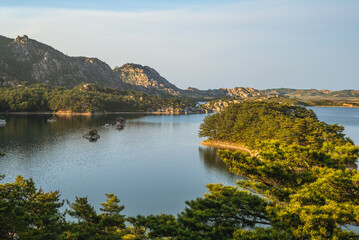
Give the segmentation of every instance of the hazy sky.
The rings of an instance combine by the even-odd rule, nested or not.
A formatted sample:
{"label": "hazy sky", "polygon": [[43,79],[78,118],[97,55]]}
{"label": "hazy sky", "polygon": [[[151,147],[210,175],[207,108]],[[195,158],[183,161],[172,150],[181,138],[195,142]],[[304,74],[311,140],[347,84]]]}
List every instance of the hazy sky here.
{"label": "hazy sky", "polygon": [[99,0],[0,0],[0,34],[11,38],[25,34],[34,39],[52,46],[70,56],[82,56],[97,57],[113,67],[129,62],[137,63],[155,68],[160,74],[179,87],[184,88],[190,86],[202,89],[225,87],[246,86],[260,89],[280,87],[301,88],[312,88],[336,90],[343,89],[359,89],[359,0],[353,0],[221,0],[183,0],[179,1],[157,0],[133,0],[129,1]]}

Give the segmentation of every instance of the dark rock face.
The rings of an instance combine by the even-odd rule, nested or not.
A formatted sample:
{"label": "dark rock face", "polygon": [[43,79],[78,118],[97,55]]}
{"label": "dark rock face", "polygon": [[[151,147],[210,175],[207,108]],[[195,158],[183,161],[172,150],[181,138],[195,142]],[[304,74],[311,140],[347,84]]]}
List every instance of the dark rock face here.
{"label": "dark rock face", "polygon": [[219,89],[199,90],[195,88],[180,89],[163,77],[154,69],[150,67],[137,64],[126,64],[113,70],[104,62],[96,58],[78,57],[70,57],[51,47],[30,38],[26,35],[12,39],[0,36],[0,86],[16,85],[24,81],[31,83],[45,83],[54,86],[59,86],[71,88],[80,84],[89,83],[95,83],[105,87],[120,89],[129,89],[155,95],[200,98],[209,98],[232,97],[242,98],[261,95],[265,95],[264,92],[250,88],[235,88],[229,89],[223,88]]}
{"label": "dark rock face", "polygon": [[68,87],[72,87],[82,83],[96,83],[103,86],[115,88],[124,88],[125,84],[121,81],[107,64],[95,58],[77,57],[70,57],[62,53],[51,47],[31,39],[25,35],[21,37],[19,36],[13,40],[0,36],[0,84],[5,85],[11,84],[11,81],[26,81],[32,83],[46,83],[50,85]]}

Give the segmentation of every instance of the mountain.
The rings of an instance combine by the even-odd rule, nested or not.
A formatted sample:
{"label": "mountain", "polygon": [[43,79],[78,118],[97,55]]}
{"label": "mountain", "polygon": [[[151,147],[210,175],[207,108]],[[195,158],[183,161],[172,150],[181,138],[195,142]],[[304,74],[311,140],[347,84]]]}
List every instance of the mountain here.
{"label": "mountain", "polygon": [[318,100],[322,99],[333,100],[348,100],[359,102],[359,91],[355,90],[330,91],[328,90],[279,88],[275,89],[259,90],[247,87],[224,88],[203,90],[191,87],[184,90],[177,87],[162,76],[154,69],[150,67],[132,63],[128,63],[114,69],[104,62],[96,58],[82,57],[71,57],[64,54],[50,46],[29,38],[26,35],[12,39],[0,35],[0,86],[17,85],[22,82],[37,83],[45,83],[52,86],[61,86],[67,88],[71,88],[80,84],[95,83],[105,87],[118,89],[133,90],[159,96],[167,96],[188,97],[200,100],[208,100],[226,97],[240,99],[251,97],[263,97],[277,95],[304,100]]}
{"label": "mountain", "polygon": [[152,91],[158,92],[159,91],[170,94],[171,95],[178,96],[183,94],[183,90],[180,89],[171,83],[163,77],[154,69],[147,66],[143,66],[138,64],[128,63],[114,69],[114,71],[119,78],[124,82],[130,85],[139,86],[149,90],[149,92]]}
{"label": "mountain", "polygon": [[228,88],[213,89],[205,90],[201,90],[194,88],[189,87],[185,90],[185,94],[190,97],[195,98],[221,98],[226,97],[239,98],[243,98],[259,96],[267,96],[268,94],[260,90],[255,89],[248,87],[238,87],[227,89]]}
{"label": "mountain", "polygon": [[55,86],[72,87],[82,83],[96,83],[103,86],[121,89],[127,86],[122,82],[108,65],[102,61],[96,58],[78,57],[70,57],[51,47],[35,40],[30,39],[26,35],[12,39],[0,36],[0,85],[11,85],[17,82],[25,81],[31,83],[44,83]]}
{"label": "mountain", "polygon": [[91,83],[95,83],[105,87],[120,89],[129,89],[159,96],[167,96],[190,97],[200,99],[207,98],[234,97],[244,97],[262,95],[267,93],[250,88],[242,88],[203,90],[199,90],[195,88],[189,88],[185,90],[178,88],[163,77],[154,69],[150,67],[137,64],[125,64],[112,70],[111,67],[104,62],[96,58],[82,57],[71,57],[64,54],[52,47],[32,39],[25,35],[12,39],[0,35],[0,86],[17,85],[22,82],[35,83],[45,83],[52,86],[61,86],[67,88],[71,88],[80,84]]}
{"label": "mountain", "polygon": [[[181,96],[194,98],[201,99],[205,98],[209,99],[213,98],[230,97],[244,98],[248,97],[259,96],[263,96],[268,95],[262,91],[247,87],[238,87],[229,89],[225,88],[204,90],[200,90],[196,88],[189,87],[185,90],[179,88],[160,75],[156,70],[147,66],[143,66],[138,64],[128,63],[120,67],[116,67],[114,71],[121,80],[126,83],[130,85],[145,88],[147,92],[152,94],[160,92],[175,96]],[[141,91],[146,91],[144,89]]]}
{"label": "mountain", "polygon": [[359,100],[359,91],[357,90],[347,90],[333,91],[327,90],[305,89],[298,89],[282,88],[279,88],[275,89],[268,89],[263,91],[271,95],[280,95],[298,99],[303,100],[316,100],[320,99],[335,100]]}

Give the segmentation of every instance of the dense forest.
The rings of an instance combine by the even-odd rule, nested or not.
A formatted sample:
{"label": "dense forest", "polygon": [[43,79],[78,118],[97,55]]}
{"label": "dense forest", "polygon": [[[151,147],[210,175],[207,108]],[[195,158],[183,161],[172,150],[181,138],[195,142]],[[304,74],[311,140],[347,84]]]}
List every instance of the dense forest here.
{"label": "dense forest", "polygon": [[343,134],[343,127],[336,125],[330,125],[318,120],[313,111],[297,106],[289,106],[276,103],[253,102],[231,105],[222,112],[206,117],[201,127],[200,135],[209,137],[209,139],[243,144],[255,152],[254,156],[242,152],[220,151],[220,157],[228,166],[233,173],[247,177],[247,181],[240,181],[237,188],[231,188],[237,193],[246,194],[242,190],[247,190],[248,197],[253,197],[253,193],[262,195],[261,205],[265,207],[259,212],[265,216],[265,220],[270,222],[270,227],[250,229],[241,229],[234,232],[234,236],[241,236],[237,239],[260,239],[260,235],[268,239],[352,239],[358,235],[348,230],[349,226],[359,225],[359,188],[358,184],[359,174],[354,163],[358,159],[359,148],[348,138]]}
{"label": "dense forest", "polygon": [[250,148],[255,148],[259,141],[276,140],[284,144],[296,144],[300,146],[310,145],[314,150],[318,150],[327,145],[336,146],[347,145],[345,144],[353,145],[352,141],[344,136],[342,126],[335,125],[329,125],[324,122],[319,121],[313,111],[300,106],[293,106],[271,102],[246,102],[239,104],[232,104],[219,113],[206,117],[203,124],[200,127],[200,136],[206,137],[217,140],[243,144]]}
{"label": "dense forest", "polygon": [[160,97],[132,91],[128,90],[119,90],[110,88],[102,87],[96,84],[86,84],[77,86],[72,89],[66,89],[59,87],[53,87],[43,84],[28,85],[12,87],[0,88],[0,112],[36,112],[40,111],[49,112],[65,111],[82,113],[91,112],[114,112],[137,111],[157,111],[158,109],[171,108],[183,109],[187,107],[195,108],[195,102],[190,100],[172,97]]}
{"label": "dense forest", "polygon": [[[64,213],[59,210],[64,204],[58,191],[48,193],[36,188],[32,180],[27,180],[19,176],[14,183],[0,184],[0,238],[5,239],[198,239],[220,240],[225,239],[353,239],[359,238],[358,234],[349,229],[359,225],[359,174],[357,170],[347,168],[357,160],[359,153],[359,148],[343,134],[343,127],[329,124],[319,121],[313,111],[300,107],[284,105],[276,103],[249,102],[231,105],[222,112],[207,116],[201,126],[200,135],[211,139],[244,144],[256,153],[252,156],[245,152],[223,150],[218,153],[233,173],[246,177],[248,179],[237,182],[238,186],[224,186],[220,184],[207,184],[208,192],[203,197],[186,202],[186,208],[176,216],[163,214],[159,215],[128,217],[121,214],[123,207],[115,195],[107,194],[107,201],[102,204],[101,213],[97,213],[85,198],[76,198],[75,202],[68,203],[68,208]],[[78,221],[71,221],[64,217],[65,213]]]}

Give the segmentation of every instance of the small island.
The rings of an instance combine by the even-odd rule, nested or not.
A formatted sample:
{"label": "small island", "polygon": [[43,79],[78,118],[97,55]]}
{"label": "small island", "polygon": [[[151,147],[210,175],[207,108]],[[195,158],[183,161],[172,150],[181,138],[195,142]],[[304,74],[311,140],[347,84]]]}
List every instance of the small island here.
{"label": "small island", "polygon": [[99,135],[97,130],[95,129],[91,129],[93,130],[90,130],[87,134],[83,135],[83,137],[91,141],[95,141],[99,139],[100,137],[100,135]]}
{"label": "small island", "polygon": [[[99,214],[85,197],[77,197],[74,202],[70,203],[65,213],[79,221],[68,221],[61,211],[63,204],[60,199],[60,191],[44,192],[36,187],[32,179],[27,180],[19,175],[13,183],[0,184],[2,195],[0,202],[6,203],[0,221],[0,229],[6,237],[16,234],[20,236],[81,236],[91,240],[94,233],[100,239],[234,239],[355,239],[357,235],[349,226],[359,226],[359,203],[358,188],[359,171],[349,168],[359,157],[359,148],[343,133],[344,128],[335,124],[332,125],[319,121],[313,111],[299,106],[293,106],[272,102],[247,102],[239,104],[231,104],[221,112],[207,116],[200,128],[200,136],[207,137],[209,144],[217,144],[223,147],[233,146],[233,150],[220,150],[219,155],[232,173],[241,177],[238,186],[225,186],[220,183],[206,185],[209,191],[201,197],[186,202],[186,208],[176,216],[167,214],[127,217],[120,212],[125,208],[114,194],[106,194],[107,200],[103,203]],[[98,132],[94,129],[89,132],[90,137]],[[19,213],[15,215],[9,214],[18,208]],[[19,230],[17,227],[20,222],[25,227]],[[46,223],[47,228],[41,228]]]}

